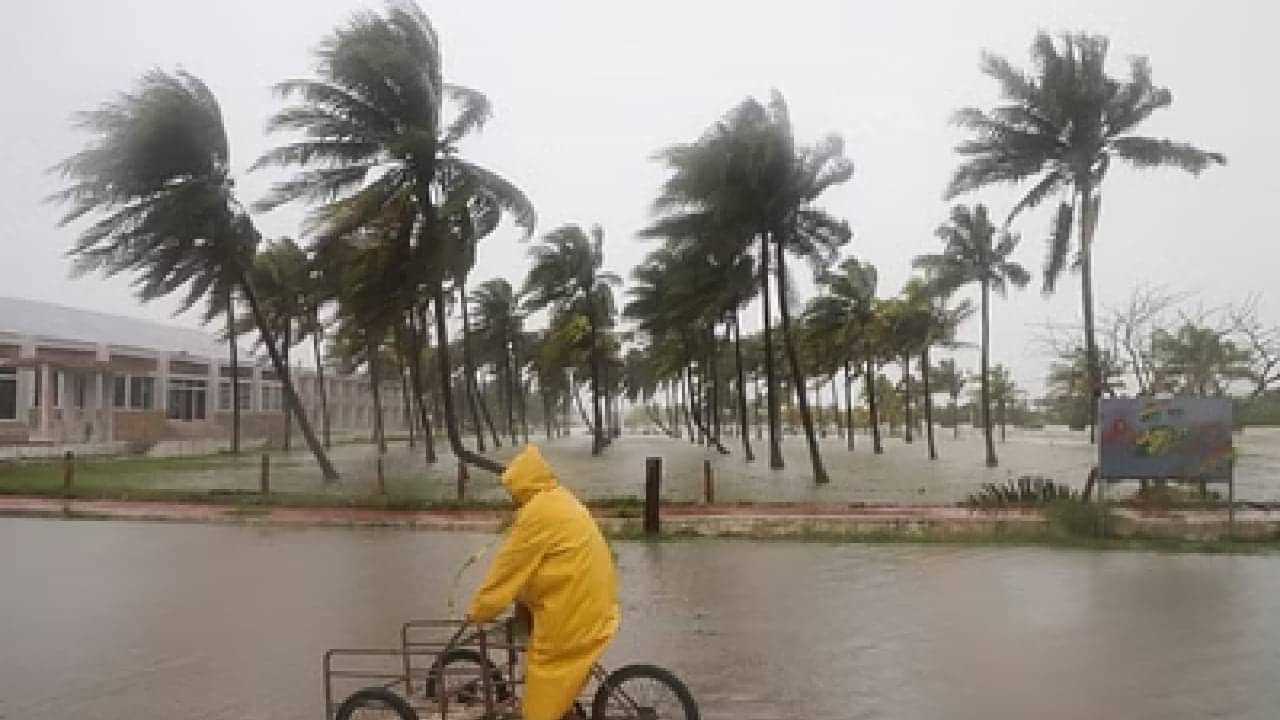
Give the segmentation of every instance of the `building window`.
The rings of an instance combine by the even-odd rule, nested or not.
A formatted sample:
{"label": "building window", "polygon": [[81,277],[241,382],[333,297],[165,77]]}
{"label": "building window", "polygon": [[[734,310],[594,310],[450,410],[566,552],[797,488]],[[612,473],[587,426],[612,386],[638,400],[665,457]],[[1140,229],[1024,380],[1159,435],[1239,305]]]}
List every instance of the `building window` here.
{"label": "building window", "polygon": [[112,406],[116,408],[125,408],[127,405],[127,390],[128,378],[122,375],[113,376],[112,391]]}
{"label": "building window", "polygon": [[146,410],[154,407],[154,378],[133,376],[129,378],[129,408],[137,410]]}
{"label": "building window", "polygon": [[[218,406],[219,410],[224,410],[228,411],[232,409],[232,388],[230,380],[222,380],[219,386],[219,399]],[[250,409],[250,388],[248,383],[242,382],[239,385],[239,407],[242,411]]]}
{"label": "building window", "polygon": [[16,369],[7,367],[0,367],[0,420],[17,420],[17,384]]}
{"label": "building window", "polygon": [[169,385],[167,418],[185,421],[204,420],[206,416],[206,381],[202,380],[180,379],[171,379]]}
{"label": "building window", "polygon": [[262,411],[280,411],[283,407],[283,396],[281,387],[277,386],[263,386],[261,390],[262,392]]}

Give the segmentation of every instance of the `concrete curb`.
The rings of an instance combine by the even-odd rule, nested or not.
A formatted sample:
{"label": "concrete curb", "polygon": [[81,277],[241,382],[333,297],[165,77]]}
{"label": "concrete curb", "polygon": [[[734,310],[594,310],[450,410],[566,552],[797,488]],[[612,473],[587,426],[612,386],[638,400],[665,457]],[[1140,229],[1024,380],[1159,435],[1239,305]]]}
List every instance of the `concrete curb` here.
{"label": "concrete curb", "polygon": [[[943,541],[994,540],[1003,538],[1048,539],[1049,523],[1041,512],[1032,509],[978,510],[946,506],[903,506],[796,508],[763,505],[756,508],[740,506],[713,507],[681,506],[663,509],[663,536],[760,538],[764,539],[811,538]],[[0,496],[0,517],[174,522],[291,527],[360,527],[439,531],[491,533],[500,531],[510,514],[494,510],[444,510],[404,511],[357,508],[311,508],[219,505],[188,503],[104,500],[66,500],[44,497]],[[1188,541],[1216,541],[1229,536],[1225,511],[1174,511],[1155,513],[1121,509],[1114,511],[1113,537],[1123,538],[1151,538]],[[1280,511],[1238,511],[1234,536],[1240,540],[1267,541],[1280,539]],[[606,534],[638,537],[642,532],[643,518],[598,511],[597,519]]]}

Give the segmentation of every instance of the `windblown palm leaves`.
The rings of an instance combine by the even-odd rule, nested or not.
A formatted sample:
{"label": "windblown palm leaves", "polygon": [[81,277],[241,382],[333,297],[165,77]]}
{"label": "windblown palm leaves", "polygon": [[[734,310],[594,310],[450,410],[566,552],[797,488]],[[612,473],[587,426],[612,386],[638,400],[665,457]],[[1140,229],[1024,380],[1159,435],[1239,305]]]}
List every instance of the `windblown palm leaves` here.
{"label": "windblown palm leaves", "polygon": [[614,273],[603,270],[603,229],[598,225],[592,226],[589,235],[578,225],[564,225],[550,232],[541,241],[530,248],[529,254],[533,261],[522,290],[527,308],[532,311],[553,307],[559,312],[578,315],[586,319],[590,336],[589,340],[593,410],[592,418],[593,440],[593,454],[599,454],[606,443],[601,395],[607,384],[601,380],[603,347],[600,336],[602,331],[612,326],[614,311],[612,288],[621,285],[621,279]]}
{"label": "windblown palm leaves", "polygon": [[[1102,390],[1098,351],[1094,333],[1092,273],[1092,245],[1101,202],[1100,187],[1113,160],[1125,161],[1138,168],[1174,167],[1194,174],[1227,161],[1223,155],[1180,142],[1131,134],[1154,112],[1172,105],[1172,92],[1153,83],[1149,61],[1144,57],[1130,58],[1128,79],[1116,79],[1105,73],[1109,44],[1105,37],[1076,33],[1063,34],[1057,44],[1047,33],[1037,34],[1031,49],[1032,71],[1023,73],[1004,58],[984,52],[981,70],[999,83],[1004,103],[989,111],[971,107],[959,110],[954,122],[972,132],[972,137],[956,148],[964,159],[945,190],[947,199],[994,184],[1032,182],[1031,188],[1011,210],[1009,219],[1052,198],[1060,201],[1048,237],[1048,251],[1044,267],[1044,289],[1050,293],[1068,263],[1081,272],[1086,348],[1095,400]],[[1069,258],[1073,225],[1079,225],[1075,259]]]}
{"label": "windblown palm leaves", "polygon": [[[496,225],[498,215],[505,212],[528,233],[535,222],[532,204],[509,181],[458,156],[461,140],[484,125],[492,112],[487,98],[477,91],[444,82],[438,37],[426,16],[411,2],[390,2],[383,12],[359,12],[325,39],[316,54],[316,78],[290,80],[277,85],[279,95],[296,103],[275,115],[270,128],[303,136],[265,154],[255,166],[298,166],[295,177],[277,184],[258,206],[264,209],[299,200],[320,204],[311,219],[311,229],[322,238],[350,238],[378,225],[393,225],[396,232],[374,233],[367,241],[391,244],[397,275],[384,291],[403,316],[420,309],[420,294],[428,292],[433,305],[440,357],[440,379],[450,445],[459,459],[498,472],[503,466],[463,448],[450,386],[446,283],[461,283],[474,260],[474,243]],[[421,340],[415,336],[410,344],[420,348]],[[446,120],[448,106],[456,111]],[[421,401],[423,388],[414,388]]]}
{"label": "windblown palm leaves", "polygon": [[78,116],[77,127],[96,136],[87,147],[54,167],[71,185],[51,198],[70,206],[61,223],[68,224],[93,215],[70,252],[77,272],[131,273],[143,301],[181,291],[180,308],[189,309],[211,293],[224,294],[233,283],[242,288],[284,388],[285,396],[326,479],[338,477],[307,421],[249,277],[249,263],[260,236],[234,195],[229,169],[229,147],[220,108],[207,85],[188,73],[155,70],[143,75],[134,91]]}

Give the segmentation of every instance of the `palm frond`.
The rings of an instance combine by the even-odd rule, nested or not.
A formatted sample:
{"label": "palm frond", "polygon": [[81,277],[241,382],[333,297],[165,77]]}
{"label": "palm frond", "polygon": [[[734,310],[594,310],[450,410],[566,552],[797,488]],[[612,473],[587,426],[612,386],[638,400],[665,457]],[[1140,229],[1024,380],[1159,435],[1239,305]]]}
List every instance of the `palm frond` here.
{"label": "palm frond", "polygon": [[1176,167],[1196,175],[1212,165],[1226,165],[1226,157],[1220,153],[1204,151],[1189,144],[1174,142],[1170,140],[1136,136],[1127,136],[1112,140],[1112,147],[1117,155],[1139,168]]}

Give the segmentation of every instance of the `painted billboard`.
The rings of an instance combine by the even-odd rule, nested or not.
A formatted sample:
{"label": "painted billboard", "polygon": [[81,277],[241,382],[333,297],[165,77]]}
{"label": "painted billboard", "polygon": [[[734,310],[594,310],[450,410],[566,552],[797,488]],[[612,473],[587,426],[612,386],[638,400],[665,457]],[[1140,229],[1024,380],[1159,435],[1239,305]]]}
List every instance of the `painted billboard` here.
{"label": "painted billboard", "polygon": [[1178,479],[1204,481],[1230,481],[1232,468],[1232,409],[1230,401],[1224,398],[1173,397],[1169,398],[1121,398],[1101,400],[1099,405],[1100,453],[1099,477],[1111,480],[1138,479]]}

